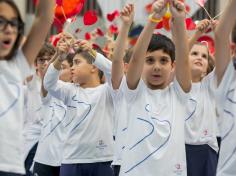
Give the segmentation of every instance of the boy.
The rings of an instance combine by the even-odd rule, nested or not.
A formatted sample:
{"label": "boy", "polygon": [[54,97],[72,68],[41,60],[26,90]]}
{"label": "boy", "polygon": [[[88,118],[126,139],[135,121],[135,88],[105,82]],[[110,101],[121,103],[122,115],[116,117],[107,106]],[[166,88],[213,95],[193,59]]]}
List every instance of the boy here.
{"label": "boy", "polygon": [[170,7],[173,17],[173,34],[176,40],[176,54],[177,58],[176,65],[176,79],[173,84],[169,84],[170,77],[174,67],[175,49],[174,45],[171,40],[164,36],[160,35],[152,35],[157,23],[161,17],[165,14],[167,5],[164,0],[158,0],[153,5],[154,12],[148,22],[140,36],[134,49],[134,53],[130,62],[128,71],[126,81],[122,80],[121,85],[129,107],[127,134],[127,139],[122,159],[120,176],[140,176],[147,175],[151,176],[158,175],[167,176],[178,175],[182,175],[186,176],[186,161],[184,141],[184,119],[186,115],[184,105],[189,98],[185,92],[189,92],[191,84],[191,77],[190,70],[184,68],[188,68],[188,49],[187,38],[184,19],[185,19],[184,5],[178,1],[171,1]]}
{"label": "boy", "polygon": [[[220,129],[222,137],[222,141],[221,146],[217,171],[217,176],[232,176],[236,174],[236,170],[235,166],[236,162],[235,153],[236,146],[235,137],[236,127],[235,129],[236,101],[236,94],[235,90],[236,84],[236,73],[233,64],[232,60],[232,56],[235,57],[235,52],[230,52],[230,46],[229,37],[231,32],[233,28],[234,23],[236,21],[236,17],[234,11],[236,7],[236,1],[228,1],[226,8],[220,20],[215,32],[216,51],[215,55],[216,61],[216,69],[218,65],[218,73],[221,75],[218,78],[218,88],[216,94],[217,101],[218,105],[218,111],[221,119],[220,122]],[[233,31],[232,35],[232,39],[235,34]]]}

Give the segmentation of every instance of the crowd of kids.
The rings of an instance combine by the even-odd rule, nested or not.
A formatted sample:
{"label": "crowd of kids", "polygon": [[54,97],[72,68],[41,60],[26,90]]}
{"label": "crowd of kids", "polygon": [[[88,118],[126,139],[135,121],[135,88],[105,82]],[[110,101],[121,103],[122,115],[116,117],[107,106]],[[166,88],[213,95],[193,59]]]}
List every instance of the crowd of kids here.
{"label": "crowd of kids", "polygon": [[[76,38],[72,35],[64,31],[58,34],[59,40],[55,46],[45,42],[54,17],[54,8],[57,3],[52,0],[40,0],[37,9],[37,13],[33,24],[24,42],[24,24],[19,11],[13,0],[0,0],[0,90],[1,94],[0,107],[0,176],[236,176],[236,43],[236,16],[234,11],[236,7],[236,0],[228,0],[225,8],[219,20],[205,19],[199,22],[194,33],[190,35],[187,31],[185,22],[186,12],[184,2],[177,0],[156,0],[152,6],[152,11],[135,45],[129,49],[128,42],[128,35],[134,19],[134,5],[130,3],[124,6],[120,13],[120,29],[113,46],[113,52],[108,55],[100,48],[88,41]],[[171,38],[156,32],[156,27],[168,10],[171,14]],[[215,47],[214,55],[210,54],[208,45],[197,41],[204,34],[211,29],[214,37]]]}

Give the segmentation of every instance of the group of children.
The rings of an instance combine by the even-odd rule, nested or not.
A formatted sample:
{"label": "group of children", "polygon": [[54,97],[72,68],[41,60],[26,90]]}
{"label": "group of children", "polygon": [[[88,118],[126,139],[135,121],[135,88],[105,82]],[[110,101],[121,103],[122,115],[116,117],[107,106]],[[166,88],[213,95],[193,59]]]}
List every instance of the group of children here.
{"label": "group of children", "polygon": [[[236,106],[236,58],[236,17],[234,13],[236,6],[236,0],[228,0],[225,11],[219,21],[203,20],[197,26],[196,32],[190,39],[187,33],[185,21],[186,14],[184,4],[177,0],[156,0],[152,6],[152,13],[148,18],[147,22],[134,47],[127,50],[128,33],[134,18],[134,4],[127,4],[120,13],[121,25],[120,30],[115,42],[114,51],[109,59],[105,55],[101,49],[84,40],[79,40],[64,31],[59,35],[60,39],[55,47],[44,43],[53,18],[54,1],[40,0],[38,7],[38,12],[33,25],[25,42],[21,42],[24,30],[24,24],[20,16],[19,11],[12,0],[0,0],[0,78],[2,94],[0,104],[0,176],[120,176],[236,176],[236,142],[234,138],[236,130],[235,124]],[[172,14],[171,25],[172,39],[160,34],[154,34],[157,23],[161,22],[168,8]],[[198,38],[210,28],[214,31],[215,43],[214,68],[207,45],[197,42]]]}

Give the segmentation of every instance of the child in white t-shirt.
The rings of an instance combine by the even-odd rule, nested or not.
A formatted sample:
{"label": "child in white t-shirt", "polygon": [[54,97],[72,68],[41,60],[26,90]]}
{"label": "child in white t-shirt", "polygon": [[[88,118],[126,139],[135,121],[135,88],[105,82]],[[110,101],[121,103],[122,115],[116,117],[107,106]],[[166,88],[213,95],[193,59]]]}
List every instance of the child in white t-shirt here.
{"label": "child in white t-shirt", "polygon": [[114,114],[114,131],[115,141],[114,156],[112,164],[114,172],[114,176],[118,176],[119,175],[122,156],[126,138],[127,123],[128,107],[123,93],[121,89],[119,89],[123,77],[125,77],[125,73],[127,72],[129,61],[131,57],[132,53],[132,49],[130,49],[125,53],[127,46],[128,33],[134,17],[134,4],[127,4],[123,9],[120,14],[121,14],[121,18],[122,22],[121,27],[119,33],[115,42],[115,46],[113,54],[111,59],[113,64],[112,65],[112,85],[116,92],[116,98],[114,102],[115,111]]}
{"label": "child in white t-shirt", "polygon": [[207,46],[201,43],[194,42],[203,34],[209,29],[210,25],[214,25],[215,22],[211,22],[210,20],[203,20],[198,24],[196,33],[194,34],[195,40],[190,41],[190,51],[189,55],[191,72],[192,72],[192,88],[190,94],[191,97],[186,105],[188,109],[189,115],[185,121],[185,133],[186,149],[187,167],[188,175],[192,176],[196,176],[200,175],[205,176],[212,176],[216,175],[217,159],[218,148],[217,137],[217,119],[215,98],[214,94],[215,88],[216,76],[215,70],[208,74],[208,69],[210,62],[210,57],[209,50]]}
{"label": "child in white t-shirt", "polygon": [[[236,53],[235,52],[234,43],[233,43],[231,52],[230,49],[230,44],[229,37],[232,30],[234,26],[234,22],[236,21],[236,17],[234,12],[236,7],[236,1],[228,1],[227,5],[216,29],[215,34],[215,39],[216,51],[215,55],[216,61],[216,66],[222,69],[218,70],[218,73],[222,76],[218,78],[218,88],[216,93],[217,103],[217,110],[219,114],[220,120],[220,130],[222,138],[221,149],[220,148],[219,160],[217,168],[217,176],[232,176],[236,174],[236,170],[235,166],[236,162],[236,155],[235,153],[236,149],[235,134],[236,130],[235,126],[236,104],[236,95],[235,91],[236,85],[236,72],[232,61],[232,57],[234,58]],[[235,28],[232,33],[232,40],[235,35]],[[233,39],[232,42],[236,42]]]}
{"label": "child in white t-shirt", "polygon": [[[63,152],[64,143],[71,120],[71,118],[67,110],[68,107],[63,104],[63,102],[53,97],[42,87],[42,96],[43,94],[42,100],[43,104],[40,111],[41,117],[43,119],[42,124],[41,133],[37,150],[34,160],[35,161],[34,165],[33,174],[37,174],[39,176],[48,176],[55,175],[53,176],[59,175]],[[62,69],[60,75],[60,84],[65,84],[65,82],[71,82],[71,68],[73,60],[74,54],[69,54],[66,59],[62,63]]]}
{"label": "child in white t-shirt", "polygon": [[42,105],[41,96],[40,89],[41,91],[41,86],[43,75],[44,75],[50,59],[54,54],[55,52],[55,48],[49,44],[45,43],[44,45],[37,56],[35,60],[35,64],[36,71],[33,75],[28,77],[25,82],[25,97],[25,104],[24,109],[25,107],[24,131],[23,129],[24,143],[23,149],[24,155],[26,174],[26,176],[31,176],[32,174],[30,170],[30,168],[31,168],[36,151],[39,138],[41,133],[42,121],[43,120],[41,116],[40,117],[40,112]]}
{"label": "child in white t-shirt", "polygon": [[127,77],[121,81],[121,90],[123,90],[129,109],[127,131],[127,138],[122,156],[120,176],[144,176],[142,175],[154,176],[158,175],[167,176],[179,175],[186,176],[186,161],[184,139],[184,119],[188,116],[184,106],[188,100],[188,96],[186,92],[189,92],[191,85],[191,75],[188,67],[189,63],[188,56],[188,45],[184,19],[185,19],[184,5],[178,1],[174,1],[170,3],[170,7],[173,17],[173,33],[176,45],[176,77],[173,83],[169,84],[171,74],[174,69],[175,47],[172,41],[163,35],[156,34],[152,34],[161,17],[166,13],[167,3],[163,0],[158,0],[153,5],[154,12],[150,17],[148,22],[141,34],[134,48],[134,52],[128,68]]}
{"label": "child in white t-shirt", "polygon": [[[35,20],[33,26],[30,31],[27,39],[19,51],[19,47],[24,30],[24,25],[18,9],[14,1],[8,0],[0,0],[0,74],[1,93],[0,114],[0,175],[19,175],[25,173],[24,164],[24,159],[22,150],[23,144],[23,108],[24,104],[23,89],[23,82],[26,77],[32,74],[30,70],[30,66],[33,65],[34,60],[38,53],[44,41],[51,26],[51,22],[53,18],[53,10],[55,3],[54,1],[41,0],[38,6],[38,12]],[[40,34],[38,31],[40,28]]]}
{"label": "child in white t-shirt", "polygon": [[[44,87],[49,93],[51,95],[61,100],[66,106],[75,108],[74,112],[70,112],[71,116],[73,114],[74,118],[70,125],[70,129],[68,131],[68,135],[64,145],[62,164],[60,172],[60,176],[68,176],[66,175],[75,176],[82,175],[109,176],[113,174],[113,172],[110,166],[113,155],[112,119],[113,107],[110,83],[101,84],[102,75],[98,68],[102,70],[105,68],[111,68],[111,63],[104,56],[90,49],[84,41],[80,41],[79,45],[83,50],[78,50],[73,58],[72,75],[73,84],[66,84],[64,85],[58,84],[58,77],[63,57],[60,57],[54,61],[54,63],[50,65],[44,79]],[[63,54],[69,50],[70,46],[63,42],[63,37],[59,42],[59,47]]]}

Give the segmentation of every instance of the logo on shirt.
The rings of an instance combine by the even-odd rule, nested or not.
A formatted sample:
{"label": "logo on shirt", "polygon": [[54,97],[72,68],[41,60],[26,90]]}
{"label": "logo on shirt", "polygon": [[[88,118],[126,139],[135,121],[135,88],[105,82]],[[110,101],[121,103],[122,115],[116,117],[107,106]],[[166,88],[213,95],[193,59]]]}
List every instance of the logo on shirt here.
{"label": "logo on shirt", "polygon": [[104,142],[103,140],[99,140],[98,143],[99,144],[95,147],[101,150],[105,150],[103,149],[107,148],[107,146]]}
{"label": "logo on shirt", "polygon": [[174,168],[174,171],[173,172],[177,175],[182,175],[183,173],[183,166],[179,163],[177,163]]}

